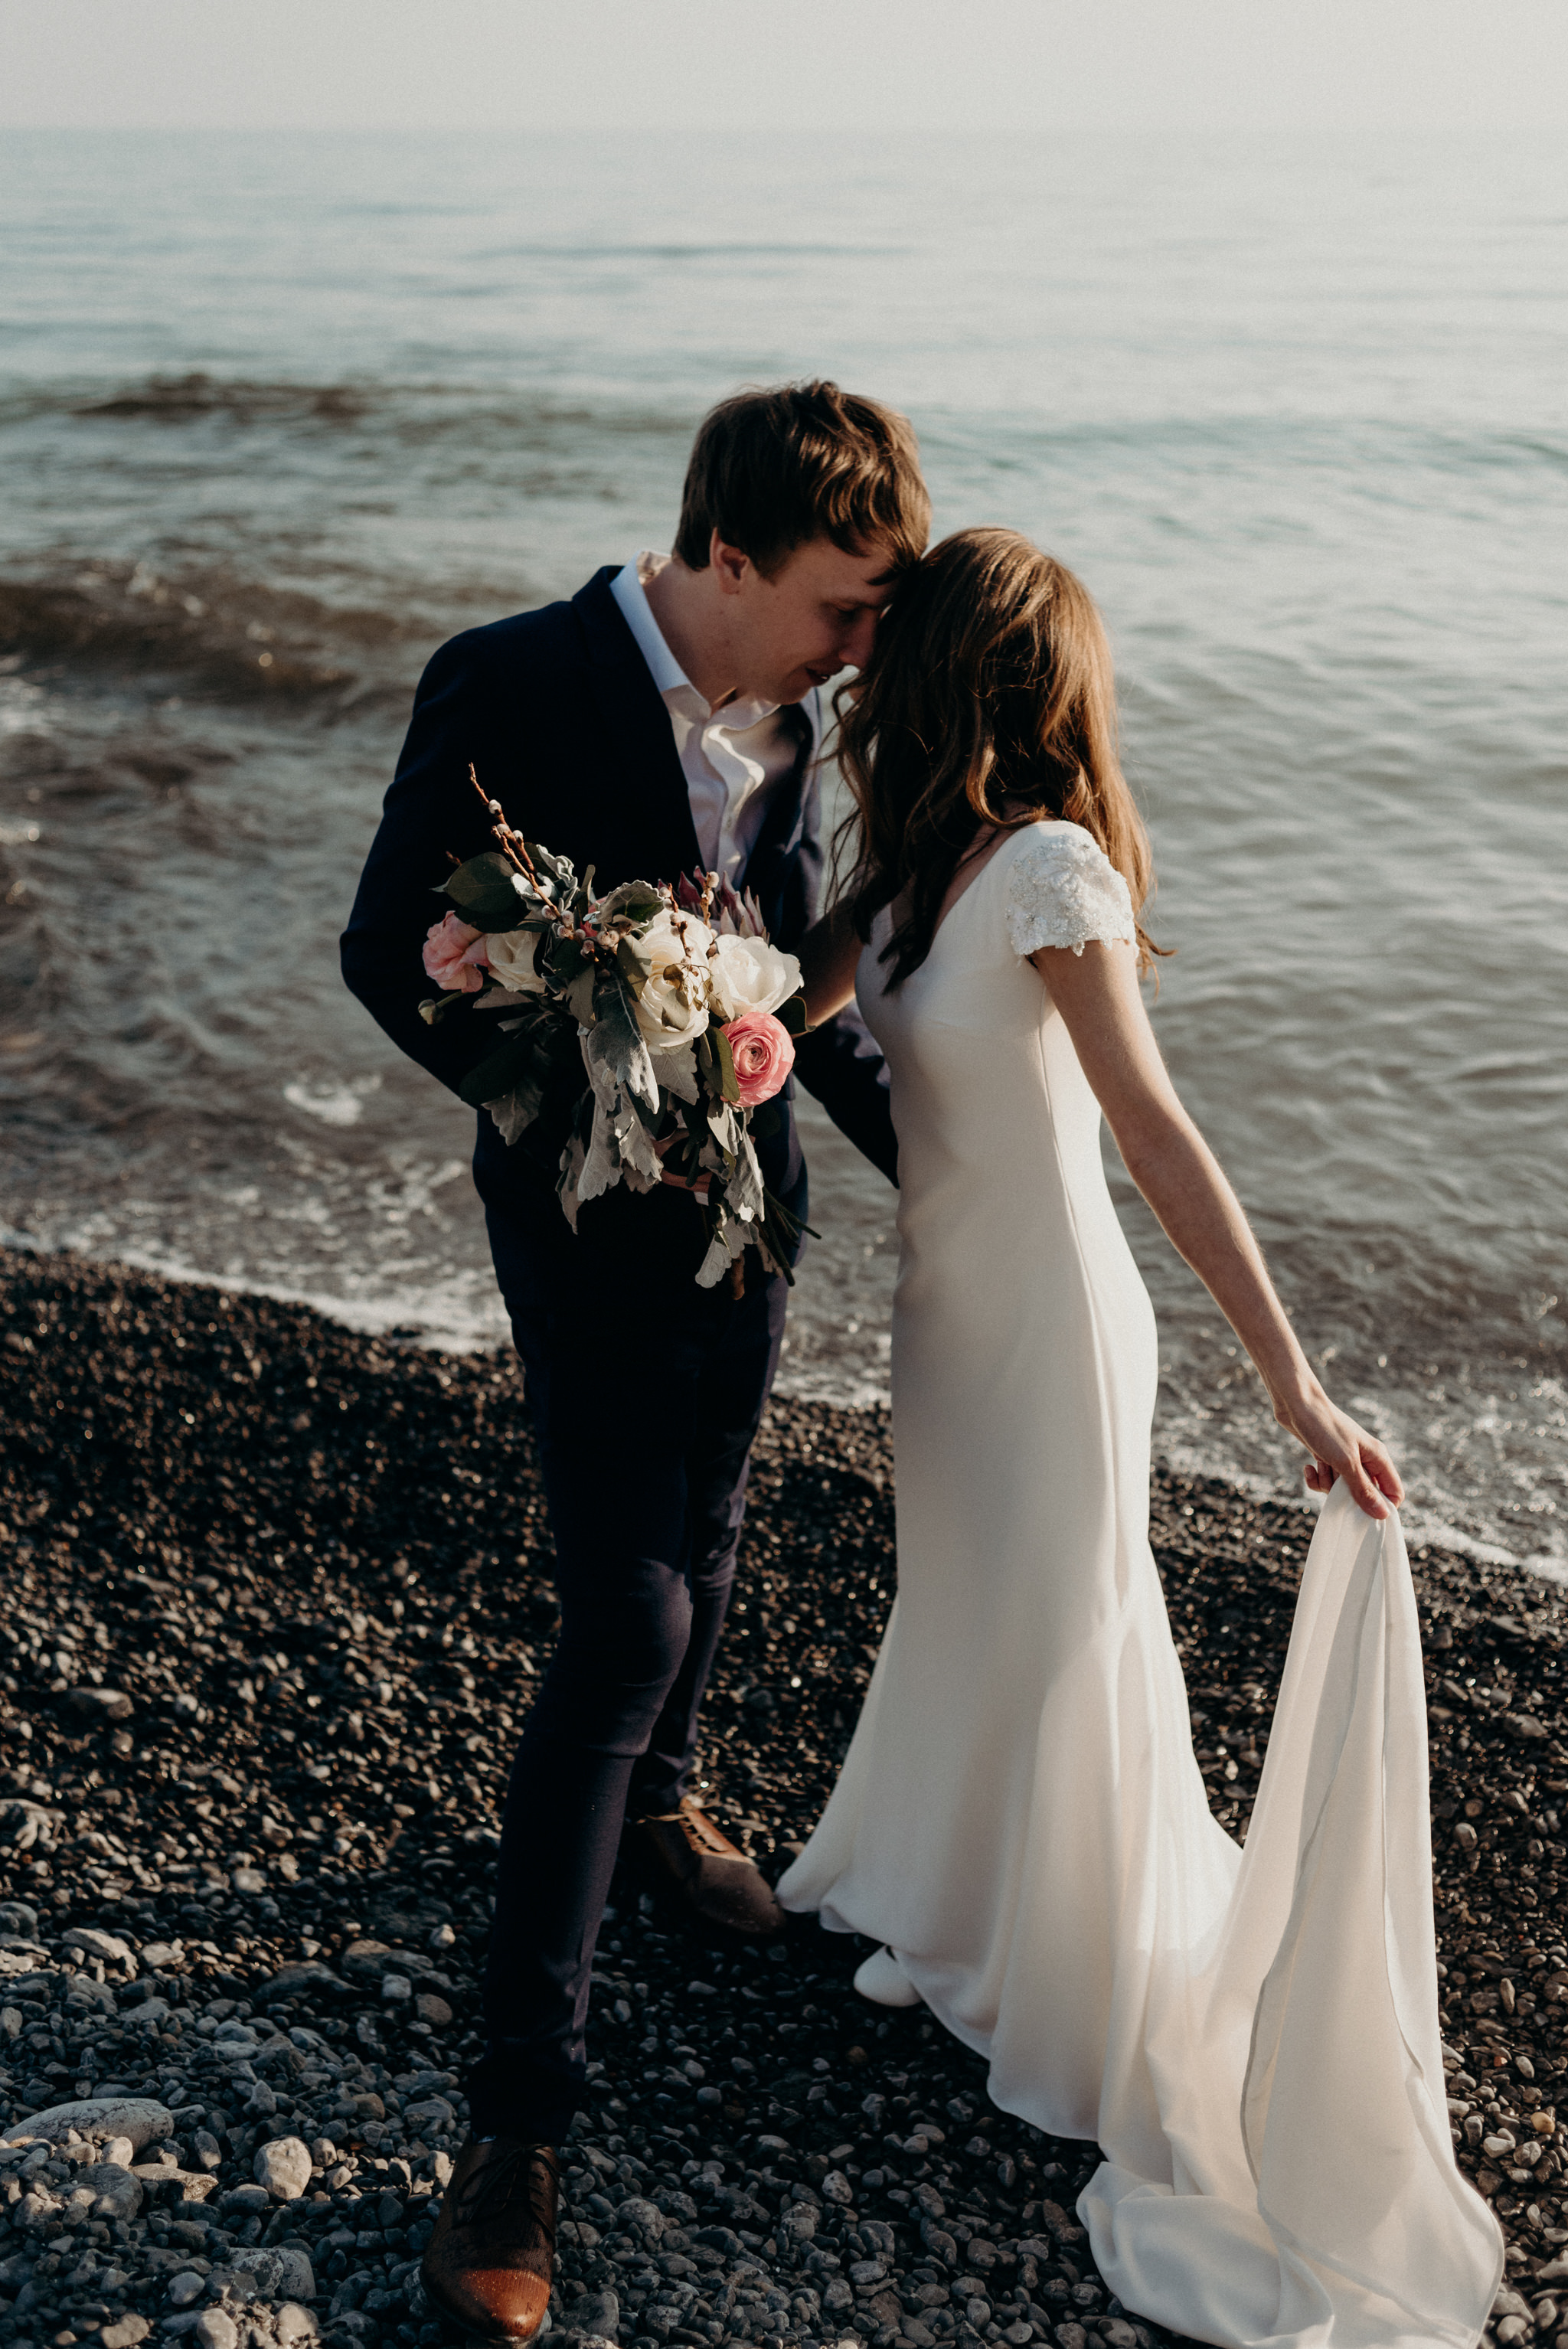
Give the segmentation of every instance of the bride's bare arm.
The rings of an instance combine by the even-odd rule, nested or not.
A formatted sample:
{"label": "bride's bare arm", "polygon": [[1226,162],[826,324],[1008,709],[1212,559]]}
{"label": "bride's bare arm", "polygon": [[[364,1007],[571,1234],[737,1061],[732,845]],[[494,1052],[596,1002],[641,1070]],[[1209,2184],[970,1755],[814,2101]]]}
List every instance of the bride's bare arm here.
{"label": "bride's bare arm", "polygon": [[831,1018],[852,999],[861,943],[852,927],[848,907],[841,904],[812,926],[796,949],[802,969],[809,1019],[814,1027]]}
{"label": "bride's bare arm", "polygon": [[1042,948],[1032,957],[1064,1020],[1129,1171],[1177,1249],[1208,1287],[1260,1371],[1278,1420],[1313,1456],[1305,1476],[1310,1488],[1325,1493],[1343,1475],[1359,1506],[1374,1518],[1386,1517],[1403,1497],[1402,1483],[1386,1449],[1334,1404],[1312,1371],[1273,1287],[1260,1248],[1225,1175],[1177,1095],[1158,1049],[1140,994],[1132,947],[1090,942],[1078,955],[1068,948]]}

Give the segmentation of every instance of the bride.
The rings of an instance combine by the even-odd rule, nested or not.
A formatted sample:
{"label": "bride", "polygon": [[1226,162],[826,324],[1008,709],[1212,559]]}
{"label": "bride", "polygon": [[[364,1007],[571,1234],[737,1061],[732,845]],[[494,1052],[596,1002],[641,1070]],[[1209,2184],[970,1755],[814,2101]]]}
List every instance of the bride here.
{"label": "bride", "polygon": [[[1235,1195],[1170,1084],[1140,996],[1153,948],[1139,917],[1151,881],[1147,840],[1118,763],[1112,665],[1097,610],[1078,581],[1015,533],[987,528],[950,537],[900,585],[842,734],[841,765],[859,808],[859,859],[849,895],[802,949],[812,1018],[824,1019],[854,995],[889,1063],[902,1176],[892,1373],[897,1471],[898,1598],[842,1775],[811,1840],[778,1888],[784,1904],[883,1945],[855,1978],[870,1999],[919,2002],[987,2062],[994,2101],[1046,2131],[1097,2140],[1104,2157],[1078,2204],[1102,2275],[1131,2312],[1231,2349],[1413,2349],[1477,2341],[1500,2280],[1501,2236],[1452,2158],[1439,2040],[1420,1651],[1390,1456],[1325,1393],[1289,1324]],[[1243,1341],[1325,1506],[1310,1551],[1262,1785],[1243,1853],[1211,1816],[1147,1526],[1157,1347],[1150,1306],[1111,1205],[1099,1155],[1102,1112],[1135,1182]]]}

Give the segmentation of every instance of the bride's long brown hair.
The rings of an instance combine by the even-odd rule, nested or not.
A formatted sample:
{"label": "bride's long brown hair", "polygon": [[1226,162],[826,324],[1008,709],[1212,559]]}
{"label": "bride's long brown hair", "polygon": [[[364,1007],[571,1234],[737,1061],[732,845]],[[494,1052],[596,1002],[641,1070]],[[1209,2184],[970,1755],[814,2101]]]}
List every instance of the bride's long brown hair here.
{"label": "bride's long brown hair", "polygon": [[[922,965],[930,950],[943,901],[963,859],[987,826],[1011,830],[1046,817],[1067,819],[1088,831],[1127,882],[1136,916],[1153,887],[1148,835],[1119,766],[1112,657],[1097,606],[1078,578],[1016,532],[978,527],[950,535],[900,580],[861,683],[838,696],[840,765],[857,808],[848,823],[858,848],[848,893],[855,930],[864,941],[876,914],[898,899],[906,905],[882,955],[892,988]],[[1140,971],[1161,951],[1137,923]]]}

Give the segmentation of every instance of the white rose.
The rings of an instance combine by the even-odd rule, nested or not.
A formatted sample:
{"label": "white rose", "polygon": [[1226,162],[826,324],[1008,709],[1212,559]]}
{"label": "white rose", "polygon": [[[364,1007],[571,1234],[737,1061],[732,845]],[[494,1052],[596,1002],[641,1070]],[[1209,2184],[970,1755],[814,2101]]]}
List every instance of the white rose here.
{"label": "white rose", "polygon": [[638,1027],[649,1046],[666,1050],[701,1036],[709,1023],[710,989],[708,953],[714,943],[712,931],[696,916],[671,911],[662,912],[641,936],[624,939],[621,949],[623,968],[629,968]]}
{"label": "white rose", "polygon": [[725,1019],[748,1012],[772,1013],[799,988],[801,973],[798,959],[760,936],[722,936],[717,940],[717,960],[711,965],[714,990]]}
{"label": "white rose", "polygon": [[542,930],[522,929],[490,935],[487,941],[487,961],[491,975],[504,988],[520,993],[543,993],[545,983],[536,969],[537,951],[549,934]]}

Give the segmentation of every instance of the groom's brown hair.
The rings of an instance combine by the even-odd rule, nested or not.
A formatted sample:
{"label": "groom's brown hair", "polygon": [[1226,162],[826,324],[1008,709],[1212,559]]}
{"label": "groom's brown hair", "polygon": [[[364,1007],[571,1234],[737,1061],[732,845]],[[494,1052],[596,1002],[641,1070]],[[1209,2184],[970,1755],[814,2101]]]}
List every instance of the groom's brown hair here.
{"label": "groom's brown hair", "polygon": [[691,570],[707,567],[713,532],[748,554],[759,572],[769,575],[799,547],[822,535],[844,551],[858,554],[885,545],[891,571],[908,568],[923,554],[929,532],[930,500],[921,475],[915,435],[906,418],[878,402],[847,393],[830,380],[741,392],[711,409],[699,429],[686,474],[675,554]]}

